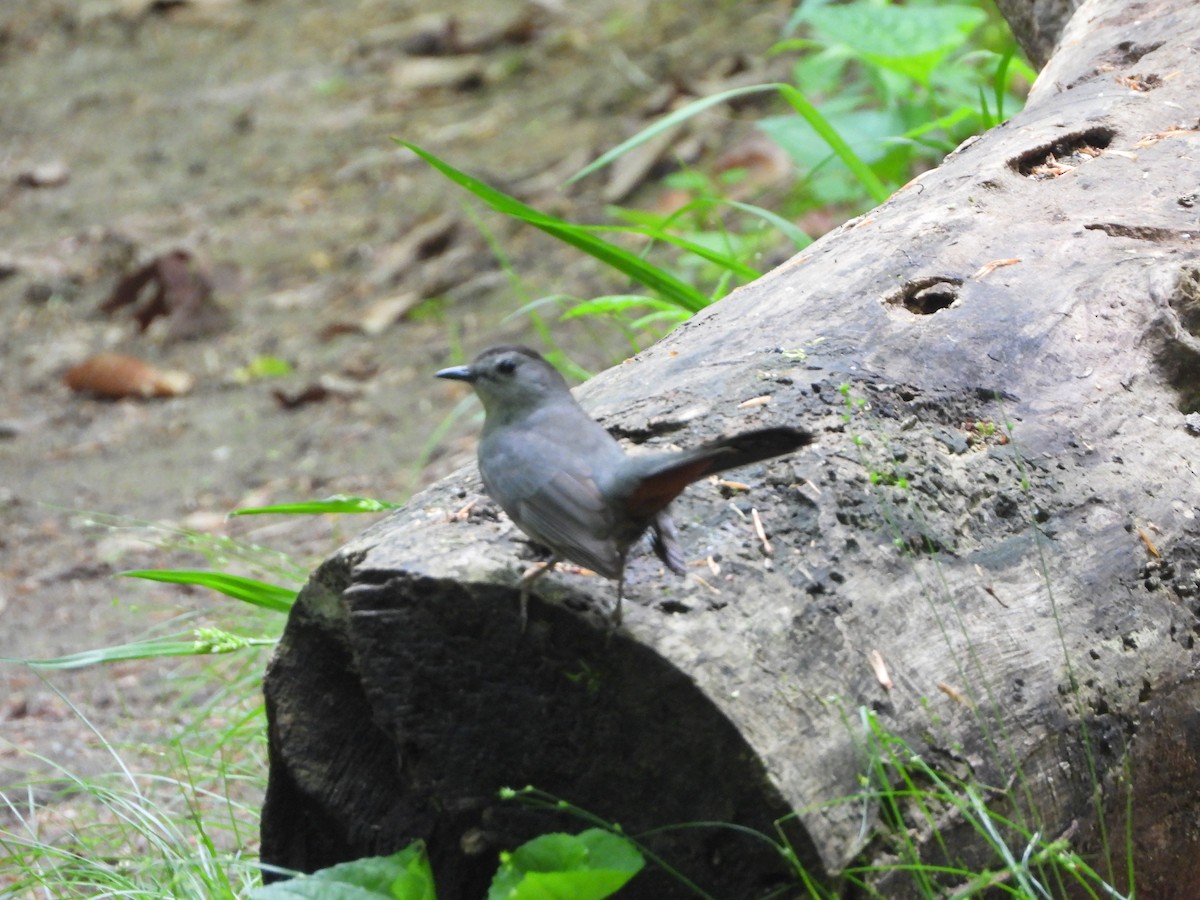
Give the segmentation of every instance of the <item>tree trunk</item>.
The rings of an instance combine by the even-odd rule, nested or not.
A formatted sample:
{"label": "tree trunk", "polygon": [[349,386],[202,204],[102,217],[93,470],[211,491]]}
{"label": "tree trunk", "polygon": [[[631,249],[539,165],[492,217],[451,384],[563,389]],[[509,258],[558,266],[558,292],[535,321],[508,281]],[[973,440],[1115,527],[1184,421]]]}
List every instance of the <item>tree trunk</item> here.
{"label": "tree trunk", "polygon": [[[1200,838],[1189,824],[1200,799],[1200,695],[1195,644],[1200,610],[1200,251],[1200,55],[1200,5],[1191,0],[1083,3],[1020,115],[959,150],[883,204],[698,316],[641,356],[581,388],[582,403],[621,438],[656,448],[765,424],[802,424],[820,434],[814,448],[734,475],[751,489],[726,500],[716,485],[696,484],[674,507],[689,557],[718,561],[679,581],[646,556],[631,563],[625,627],[608,640],[601,615],[615,597],[610,582],[564,573],[540,579],[526,634],[518,630],[516,580],[529,555],[513,525],[484,498],[473,466],[446,479],[346,546],[315,573],[293,613],[267,677],[272,769],[263,820],[263,860],[304,870],[426,839],[443,897],[482,896],[499,850],[551,829],[581,830],[583,823],[496,798],[497,788],[532,784],[622,825],[629,834],[676,822],[733,822],[774,835],[773,821],[793,812],[787,836],[810,871],[827,878],[855,859],[886,862],[890,845],[864,826],[861,779],[879,742],[864,730],[864,710],[935,767],[997,788],[988,801],[1048,840],[1065,833],[1100,864],[1101,810],[1120,859],[1130,767],[1139,887],[1151,897],[1185,896],[1200,879]],[[651,845],[715,896],[758,896],[788,876],[783,861],[769,846],[724,829],[670,831]],[[920,818],[907,822],[932,861],[991,867],[974,832],[949,810],[933,830]],[[670,898],[682,890],[665,876],[646,873],[621,896]],[[879,875],[880,891],[901,897],[904,883]],[[773,553],[754,532],[751,509],[767,528]]]}
{"label": "tree trunk", "polygon": [[997,6],[1008,23],[1030,62],[1039,69],[1049,60],[1072,15],[1081,4],[1082,0],[997,0]]}

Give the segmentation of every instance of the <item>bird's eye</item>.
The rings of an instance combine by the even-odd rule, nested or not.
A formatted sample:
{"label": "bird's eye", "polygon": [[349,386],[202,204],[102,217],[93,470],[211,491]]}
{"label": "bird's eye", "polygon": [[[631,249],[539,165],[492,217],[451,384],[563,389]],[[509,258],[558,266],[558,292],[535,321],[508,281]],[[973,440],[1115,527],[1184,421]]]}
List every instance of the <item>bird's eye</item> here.
{"label": "bird's eye", "polygon": [[496,368],[499,373],[505,375],[510,375],[516,370],[516,362],[511,359],[503,359],[498,362]]}

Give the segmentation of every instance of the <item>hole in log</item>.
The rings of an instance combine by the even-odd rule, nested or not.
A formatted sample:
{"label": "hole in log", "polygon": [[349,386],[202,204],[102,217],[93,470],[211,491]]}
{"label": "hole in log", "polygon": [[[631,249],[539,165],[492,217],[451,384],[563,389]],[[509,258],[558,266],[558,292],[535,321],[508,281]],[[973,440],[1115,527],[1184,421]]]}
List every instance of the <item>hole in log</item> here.
{"label": "hole in log", "polygon": [[1115,78],[1117,83],[1133,91],[1142,92],[1147,92],[1160,87],[1165,83],[1162,77],[1153,73],[1143,75],[1135,73],[1130,75],[1122,75]]}
{"label": "hole in log", "polygon": [[1168,314],[1154,330],[1154,338],[1158,344],[1154,352],[1161,370],[1178,395],[1178,407],[1184,414],[1200,412],[1200,267],[1185,267],[1180,271],[1174,287],[1168,299]]}
{"label": "hole in log", "polygon": [[1110,145],[1116,133],[1108,128],[1098,127],[1064,137],[1049,144],[1045,144],[1024,153],[1009,162],[1010,167],[1024,176],[1041,180],[1056,177],[1070,171],[1087,160],[1100,155]]}
{"label": "hole in log", "polygon": [[1109,65],[1122,67],[1134,65],[1146,55],[1162,47],[1164,42],[1159,41],[1140,45],[1130,41],[1123,41],[1118,44],[1103,57],[1103,62]]}
{"label": "hole in log", "polygon": [[1200,338],[1200,268],[1192,268],[1181,271],[1175,291],[1169,302],[1184,329],[1193,337]]}
{"label": "hole in log", "polygon": [[1156,243],[1181,242],[1191,242],[1199,232],[1187,232],[1153,226],[1136,226],[1117,223],[1092,223],[1084,226],[1085,230],[1094,230],[1101,231],[1111,237],[1122,237]]}
{"label": "hole in log", "polygon": [[928,276],[923,278],[911,280],[898,290],[884,298],[884,304],[893,307],[902,307],[914,315],[930,315],[955,305],[958,300],[962,279],[950,276]]}

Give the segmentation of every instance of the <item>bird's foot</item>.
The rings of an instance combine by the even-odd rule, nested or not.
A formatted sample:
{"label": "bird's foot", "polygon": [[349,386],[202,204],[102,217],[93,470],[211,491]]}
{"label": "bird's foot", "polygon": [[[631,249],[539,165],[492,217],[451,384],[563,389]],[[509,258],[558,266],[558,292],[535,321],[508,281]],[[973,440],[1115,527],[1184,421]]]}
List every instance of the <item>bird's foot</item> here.
{"label": "bird's foot", "polygon": [[520,598],[519,616],[521,633],[525,633],[528,617],[528,600],[532,583],[555,567],[558,561],[557,557],[553,557],[547,562],[540,562],[532,566],[523,573],[519,582]]}
{"label": "bird's foot", "polygon": [[540,561],[535,563],[526,569],[522,574],[520,580],[521,584],[526,584],[535,580],[540,577],[557,564],[554,559],[549,561]]}

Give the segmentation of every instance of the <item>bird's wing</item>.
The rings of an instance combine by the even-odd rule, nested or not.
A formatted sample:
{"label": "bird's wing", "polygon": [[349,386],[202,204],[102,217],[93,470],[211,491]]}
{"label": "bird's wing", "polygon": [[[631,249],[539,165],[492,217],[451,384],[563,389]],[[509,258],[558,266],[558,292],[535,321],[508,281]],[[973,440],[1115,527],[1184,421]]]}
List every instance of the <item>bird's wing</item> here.
{"label": "bird's wing", "polygon": [[589,471],[589,459],[564,453],[561,448],[536,434],[525,430],[515,442],[503,434],[490,435],[487,453],[481,453],[481,473],[489,494],[501,505],[522,531],[559,555],[610,578],[619,576],[622,563],[621,548],[612,536],[613,513]]}
{"label": "bird's wing", "polygon": [[558,471],[537,490],[520,501],[519,524],[531,535],[562,556],[610,578],[618,578],[622,564],[622,557],[616,541],[611,536],[611,513],[592,479]]}

